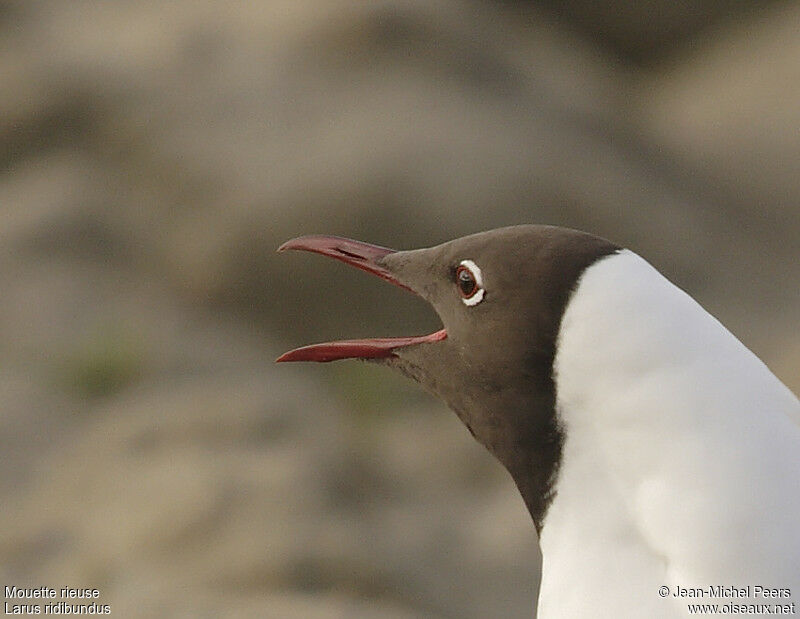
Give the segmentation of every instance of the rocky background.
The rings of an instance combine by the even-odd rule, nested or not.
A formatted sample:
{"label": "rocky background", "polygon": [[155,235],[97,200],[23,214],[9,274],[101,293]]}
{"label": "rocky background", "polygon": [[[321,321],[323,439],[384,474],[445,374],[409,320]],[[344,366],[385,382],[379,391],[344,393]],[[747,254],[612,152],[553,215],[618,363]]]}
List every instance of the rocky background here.
{"label": "rocky background", "polygon": [[116,617],[417,617],[464,618],[532,616],[538,571],[535,533],[509,479],[442,405],[387,371],[356,362],[318,366],[274,366],[273,359],[286,348],[325,338],[410,334],[439,327],[423,301],[319,256],[274,254],[281,241],[305,233],[334,233],[401,248],[434,244],[463,234],[514,223],[541,222],[587,229],[636,250],[705,305],[798,393],[800,379],[800,2],[729,0],[644,1],[330,0],[197,1],[15,0],[0,6],[0,586],[96,587]]}

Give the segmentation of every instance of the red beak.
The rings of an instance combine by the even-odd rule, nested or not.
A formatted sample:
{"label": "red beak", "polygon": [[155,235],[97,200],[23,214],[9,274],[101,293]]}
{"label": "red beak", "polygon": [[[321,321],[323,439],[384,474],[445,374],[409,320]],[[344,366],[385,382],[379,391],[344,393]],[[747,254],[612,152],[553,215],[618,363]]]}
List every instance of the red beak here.
{"label": "red beak", "polygon": [[[285,353],[278,358],[276,362],[301,361],[310,361],[325,362],[349,358],[374,359],[394,356],[394,350],[401,347],[427,342],[441,341],[447,337],[446,331],[443,329],[428,335],[407,337],[347,340],[323,343],[298,348]],[[397,280],[392,273],[379,263],[382,258],[396,251],[391,249],[344,238],[332,236],[315,235],[296,238],[286,242],[278,248],[279,252],[290,249],[308,251],[328,256],[373,274],[413,293],[411,288]]]}

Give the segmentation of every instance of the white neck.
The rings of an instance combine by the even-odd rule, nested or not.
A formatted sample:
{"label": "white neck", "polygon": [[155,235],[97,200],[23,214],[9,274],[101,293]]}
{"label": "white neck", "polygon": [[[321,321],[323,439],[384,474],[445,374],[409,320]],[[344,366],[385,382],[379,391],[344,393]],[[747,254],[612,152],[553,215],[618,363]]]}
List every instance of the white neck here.
{"label": "white neck", "polygon": [[800,589],[800,534],[800,403],[767,367],[707,312],[635,254],[627,250],[600,260],[585,272],[563,316],[555,365],[558,413],[565,437],[555,496],[542,529],[543,576],[540,597],[540,617],[686,616],[686,599],[659,598],[658,587],[753,584]]}

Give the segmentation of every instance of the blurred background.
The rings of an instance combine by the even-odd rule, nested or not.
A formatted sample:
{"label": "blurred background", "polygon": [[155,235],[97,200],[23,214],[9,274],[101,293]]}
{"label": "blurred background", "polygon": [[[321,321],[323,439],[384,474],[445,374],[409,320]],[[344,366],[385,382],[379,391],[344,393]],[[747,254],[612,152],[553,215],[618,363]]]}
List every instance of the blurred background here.
{"label": "blurred background", "polygon": [[286,348],[333,338],[414,334],[439,328],[425,303],[366,275],[314,255],[275,255],[281,241],[306,233],[333,233],[403,249],[435,244],[464,234],[515,223],[550,223],[588,230],[634,249],[716,315],[797,394],[800,387],[800,2],[741,0],[561,0],[335,0],[189,1],[15,0],[0,7],[0,585],[97,587],[114,615],[126,617],[530,617],[539,573],[535,533],[513,484],[445,407],[389,371],[359,363],[276,367],[272,360]]}

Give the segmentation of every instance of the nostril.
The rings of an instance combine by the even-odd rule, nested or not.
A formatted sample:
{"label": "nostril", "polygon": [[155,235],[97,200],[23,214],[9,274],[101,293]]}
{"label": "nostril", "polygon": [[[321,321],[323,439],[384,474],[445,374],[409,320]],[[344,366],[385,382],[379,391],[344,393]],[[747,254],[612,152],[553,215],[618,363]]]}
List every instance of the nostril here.
{"label": "nostril", "polygon": [[365,260],[365,257],[348,251],[340,248],[336,248],[336,251],[341,254],[350,258],[361,260]]}

